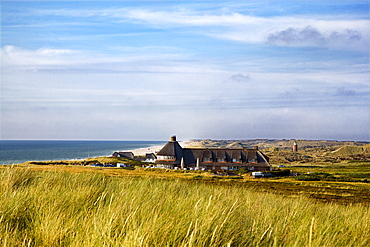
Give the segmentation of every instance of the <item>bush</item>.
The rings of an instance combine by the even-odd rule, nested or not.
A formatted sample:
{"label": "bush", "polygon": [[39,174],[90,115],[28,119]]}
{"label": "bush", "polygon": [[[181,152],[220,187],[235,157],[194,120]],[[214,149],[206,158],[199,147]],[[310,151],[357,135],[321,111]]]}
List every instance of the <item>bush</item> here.
{"label": "bush", "polygon": [[128,167],[122,167],[122,169],[127,170],[135,170],[136,168],[132,166]]}
{"label": "bush", "polygon": [[337,179],[332,175],[332,174],[320,172],[316,172],[318,173],[314,173],[302,175],[297,177],[297,180],[302,181],[333,181]]}
{"label": "bush", "polygon": [[276,177],[289,176],[291,175],[291,171],[289,169],[279,170],[281,169],[274,171],[269,172],[272,174],[272,175]]}
{"label": "bush", "polygon": [[245,174],[251,172],[246,168],[239,168],[241,169],[237,169],[235,172],[240,175]]}

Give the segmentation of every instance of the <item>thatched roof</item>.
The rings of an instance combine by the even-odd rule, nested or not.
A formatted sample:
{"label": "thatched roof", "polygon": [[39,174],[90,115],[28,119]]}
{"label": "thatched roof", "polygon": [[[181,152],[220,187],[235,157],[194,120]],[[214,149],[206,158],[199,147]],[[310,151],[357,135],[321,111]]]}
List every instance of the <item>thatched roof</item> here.
{"label": "thatched roof", "polygon": [[[155,161],[160,164],[175,165],[180,165],[182,157],[186,166],[192,166],[197,164],[197,160],[199,160],[201,165],[209,165],[210,162],[212,165],[225,166],[235,166],[235,160],[233,164],[233,159],[237,159],[237,162],[243,163],[242,166],[248,166],[248,164],[252,162],[254,164],[253,166],[269,167],[268,157],[263,154],[258,148],[253,149],[239,148],[230,149],[208,148],[182,148],[176,140],[172,139],[157,153],[157,156],[173,156],[175,160],[167,160],[163,159]],[[222,158],[222,161],[218,160]]]}
{"label": "thatched roof", "polygon": [[157,158],[155,154],[153,153],[146,153],[146,159],[156,159]]}
{"label": "thatched roof", "polygon": [[157,154],[159,156],[175,156],[182,155],[182,148],[177,141],[171,142],[173,141],[169,141]]}
{"label": "thatched roof", "polygon": [[131,152],[114,152],[112,155],[112,156],[117,157],[121,157],[125,158],[134,159],[134,154]]}
{"label": "thatched roof", "polygon": [[239,150],[233,150],[231,156],[232,159],[237,159],[241,160],[242,158],[242,152]]}

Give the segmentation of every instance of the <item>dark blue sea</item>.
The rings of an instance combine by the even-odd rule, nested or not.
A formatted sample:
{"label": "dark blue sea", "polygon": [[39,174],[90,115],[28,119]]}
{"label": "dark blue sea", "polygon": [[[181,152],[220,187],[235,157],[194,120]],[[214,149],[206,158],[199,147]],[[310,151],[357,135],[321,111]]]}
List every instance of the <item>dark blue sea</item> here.
{"label": "dark blue sea", "polygon": [[27,161],[38,161],[61,160],[65,160],[82,159],[92,157],[105,156],[109,156],[115,151],[122,151],[143,148],[165,144],[165,141],[52,141],[10,140],[0,140],[0,165],[5,164],[5,165],[23,163]]}

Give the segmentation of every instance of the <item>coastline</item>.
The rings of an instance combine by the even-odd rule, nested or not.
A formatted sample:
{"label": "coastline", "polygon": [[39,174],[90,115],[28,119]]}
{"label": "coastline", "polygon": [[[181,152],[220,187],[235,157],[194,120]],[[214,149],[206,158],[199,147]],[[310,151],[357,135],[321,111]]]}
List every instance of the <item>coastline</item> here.
{"label": "coastline", "polygon": [[0,165],[8,165],[21,164],[33,161],[75,161],[98,157],[110,157],[115,151],[134,150],[135,155],[146,154],[144,153],[158,151],[166,144],[166,141],[77,141],[61,140],[63,141],[53,140],[2,140],[0,143]]}

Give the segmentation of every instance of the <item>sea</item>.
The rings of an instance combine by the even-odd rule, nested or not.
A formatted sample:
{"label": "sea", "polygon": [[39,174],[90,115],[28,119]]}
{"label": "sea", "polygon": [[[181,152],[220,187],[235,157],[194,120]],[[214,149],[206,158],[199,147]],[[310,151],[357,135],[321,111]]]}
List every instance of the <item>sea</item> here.
{"label": "sea", "polygon": [[72,141],[26,140],[0,140],[0,165],[6,165],[23,163],[27,161],[43,161],[66,160],[82,159],[103,156],[110,156],[116,151],[123,151],[132,150],[154,146],[165,145],[166,141]]}

